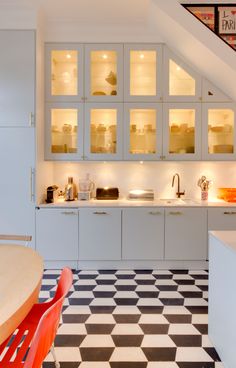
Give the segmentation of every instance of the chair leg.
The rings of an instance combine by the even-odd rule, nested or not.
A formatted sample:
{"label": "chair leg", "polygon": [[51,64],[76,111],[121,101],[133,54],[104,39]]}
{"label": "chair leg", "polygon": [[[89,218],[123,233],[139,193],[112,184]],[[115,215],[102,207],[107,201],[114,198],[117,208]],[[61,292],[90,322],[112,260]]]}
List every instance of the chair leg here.
{"label": "chair leg", "polygon": [[50,350],[51,352],[55,363],[55,367],[58,368],[60,368],[60,364],[57,359],[56,356],[54,346],[54,345],[53,343]]}

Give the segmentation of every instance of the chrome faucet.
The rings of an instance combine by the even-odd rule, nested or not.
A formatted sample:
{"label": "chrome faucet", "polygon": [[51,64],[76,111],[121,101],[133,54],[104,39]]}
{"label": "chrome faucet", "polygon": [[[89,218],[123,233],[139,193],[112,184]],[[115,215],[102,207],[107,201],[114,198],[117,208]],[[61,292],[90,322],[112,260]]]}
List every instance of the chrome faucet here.
{"label": "chrome faucet", "polygon": [[180,196],[185,194],[185,190],[182,192],[180,192],[180,177],[178,173],[174,174],[174,175],[172,179],[172,188],[174,185],[175,178],[177,175],[177,190],[176,194],[177,198],[181,198],[182,197]]}

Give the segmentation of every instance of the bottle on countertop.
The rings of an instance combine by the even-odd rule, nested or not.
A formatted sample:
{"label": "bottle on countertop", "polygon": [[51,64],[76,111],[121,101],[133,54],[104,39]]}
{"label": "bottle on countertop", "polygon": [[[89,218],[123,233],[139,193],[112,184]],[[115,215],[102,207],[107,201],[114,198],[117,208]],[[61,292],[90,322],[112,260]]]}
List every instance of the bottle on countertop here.
{"label": "bottle on countertop", "polygon": [[65,188],[65,201],[73,201],[75,199],[76,193],[76,188],[74,183],[73,182],[73,177],[68,177],[68,183]]}

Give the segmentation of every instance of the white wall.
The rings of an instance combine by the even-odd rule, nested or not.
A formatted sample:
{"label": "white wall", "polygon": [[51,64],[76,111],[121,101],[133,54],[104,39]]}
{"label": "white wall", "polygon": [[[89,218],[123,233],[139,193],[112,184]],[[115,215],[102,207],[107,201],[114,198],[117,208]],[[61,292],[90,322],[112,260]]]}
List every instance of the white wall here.
{"label": "white wall", "polygon": [[63,163],[55,162],[53,165],[53,182],[50,184],[55,184],[59,185],[60,189],[64,189],[68,176],[73,176],[76,184],[78,180],[85,177],[86,173],[90,173],[91,179],[95,182],[96,186],[118,186],[122,197],[127,195],[129,189],[138,188],[155,189],[156,197],[163,198],[174,198],[176,189],[171,187],[172,177],[176,172],[180,174],[181,182],[181,190],[185,189],[186,193],[186,197],[200,198],[200,189],[196,184],[201,175],[205,175],[209,179],[213,180],[213,185],[209,193],[212,198],[216,196],[218,187],[235,187],[236,181],[236,163],[230,162],[145,162],[142,164],[138,162],[125,162],[69,163]]}

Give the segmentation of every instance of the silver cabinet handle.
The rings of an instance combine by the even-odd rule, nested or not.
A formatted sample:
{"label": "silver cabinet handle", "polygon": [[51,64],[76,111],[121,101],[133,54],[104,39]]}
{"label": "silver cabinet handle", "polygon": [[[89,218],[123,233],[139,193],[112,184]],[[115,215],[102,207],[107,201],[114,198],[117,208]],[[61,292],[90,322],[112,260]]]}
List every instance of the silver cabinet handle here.
{"label": "silver cabinet handle", "polygon": [[168,213],[171,215],[182,215],[182,212],[178,211],[173,211]]}
{"label": "silver cabinet handle", "polygon": [[103,211],[95,211],[97,212],[93,212],[93,214],[98,215],[104,215],[109,214],[107,212]]}
{"label": "silver cabinet handle", "polygon": [[77,215],[77,212],[73,211],[62,211],[61,214],[66,215]]}
{"label": "silver cabinet handle", "polygon": [[149,211],[151,212],[147,212],[151,215],[160,215],[163,213],[159,211]]}
{"label": "silver cabinet handle", "polygon": [[31,127],[35,125],[34,118],[34,114],[31,112],[30,111],[29,118],[29,126]]}
{"label": "silver cabinet handle", "polygon": [[226,215],[236,215],[236,211],[227,211],[223,213]]}
{"label": "silver cabinet handle", "polygon": [[35,186],[35,169],[31,167],[30,170],[30,201],[33,202],[35,198],[34,188]]}

